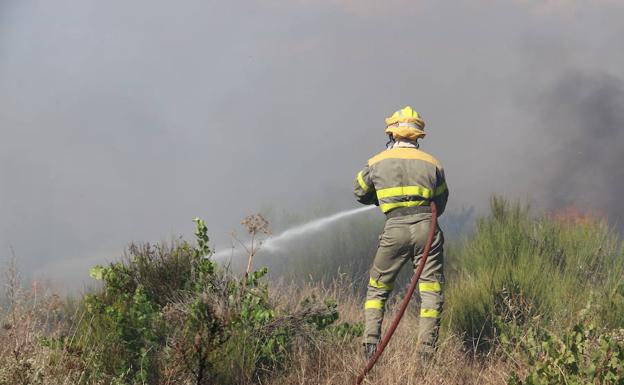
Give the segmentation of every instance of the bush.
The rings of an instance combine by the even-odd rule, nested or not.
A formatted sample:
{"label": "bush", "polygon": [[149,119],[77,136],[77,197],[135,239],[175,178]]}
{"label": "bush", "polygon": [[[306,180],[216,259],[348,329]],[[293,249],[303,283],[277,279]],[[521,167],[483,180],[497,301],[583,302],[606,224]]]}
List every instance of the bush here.
{"label": "bush", "polygon": [[444,323],[450,331],[464,336],[467,344],[478,350],[490,349],[502,325],[512,322],[522,325],[543,325],[558,330],[564,330],[580,307],[593,292],[596,298],[596,322],[601,326],[615,328],[624,326],[623,299],[619,289],[624,282],[624,260],[618,239],[609,229],[606,223],[596,218],[582,221],[566,221],[546,215],[538,218],[531,217],[529,209],[517,203],[512,204],[501,198],[493,197],[490,216],[478,219],[475,233],[449,262],[447,305]]}
{"label": "bush", "polygon": [[520,336],[516,335],[510,338],[506,336],[505,341],[518,338],[518,344],[511,345],[518,350],[514,353],[529,365],[525,379],[521,381],[519,373],[513,371],[507,384],[514,385],[584,384],[624,385],[624,329],[617,331],[600,331],[586,314],[583,319],[559,337],[554,333],[544,330],[537,330],[531,327],[526,334]]}
{"label": "bush", "polygon": [[[90,275],[104,283],[101,290],[85,297],[85,314],[78,326],[76,343],[82,352],[88,378],[114,384],[172,383],[219,384],[255,382],[283,368],[296,337],[306,333],[335,330],[339,333],[351,330],[348,325],[332,326],[339,316],[333,302],[320,303],[314,300],[305,301],[298,308],[286,313],[278,311],[269,300],[267,285],[261,282],[268,269],[257,270],[242,280],[228,273],[211,260],[206,227],[202,220],[196,219],[197,246],[182,241],[169,245],[130,246],[129,253],[123,261],[93,268]],[[45,340],[48,346],[66,349],[66,340]]]}

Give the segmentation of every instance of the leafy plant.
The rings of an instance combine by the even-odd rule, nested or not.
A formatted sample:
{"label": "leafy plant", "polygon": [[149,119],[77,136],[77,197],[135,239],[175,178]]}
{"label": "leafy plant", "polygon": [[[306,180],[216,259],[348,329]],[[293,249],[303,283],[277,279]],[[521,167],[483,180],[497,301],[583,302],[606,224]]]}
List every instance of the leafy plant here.
{"label": "leafy plant", "polygon": [[[337,304],[329,300],[322,306],[315,301],[306,302],[294,313],[280,312],[270,300],[268,286],[264,281],[269,270],[263,268],[238,278],[222,268],[210,258],[211,250],[205,222],[195,217],[195,245],[180,241],[174,248],[157,245],[131,246],[129,255],[124,261],[91,268],[91,276],[103,282],[101,291],[87,296],[85,300],[86,316],[79,331],[85,338],[81,340],[90,356],[90,375],[94,378],[108,378],[111,383],[128,384],[158,383],[163,376],[174,382],[191,381],[196,384],[223,384],[259,381],[264,377],[285,367],[290,349],[301,334],[328,330],[338,318]],[[347,338],[355,335],[354,328],[343,324],[336,332]],[[44,340],[50,348],[64,345],[64,341]],[[162,281],[168,272],[174,277],[168,284]],[[98,348],[89,350],[90,343]]]}
{"label": "leafy plant", "polygon": [[513,372],[508,382],[509,385],[590,384],[624,385],[624,330],[607,332],[600,332],[586,315],[582,320],[560,336],[545,330],[538,330],[531,327],[528,331],[520,340],[518,354],[525,360],[529,367],[526,377],[522,381],[518,372]]}
{"label": "leafy plant", "polygon": [[512,385],[583,384],[624,384],[624,343],[613,334],[598,334],[593,324],[580,324],[574,326],[572,330],[559,337],[551,333],[545,333],[544,337],[538,339],[532,336],[526,340],[525,353],[532,368],[524,381],[520,380],[518,374],[514,373],[508,383]]}

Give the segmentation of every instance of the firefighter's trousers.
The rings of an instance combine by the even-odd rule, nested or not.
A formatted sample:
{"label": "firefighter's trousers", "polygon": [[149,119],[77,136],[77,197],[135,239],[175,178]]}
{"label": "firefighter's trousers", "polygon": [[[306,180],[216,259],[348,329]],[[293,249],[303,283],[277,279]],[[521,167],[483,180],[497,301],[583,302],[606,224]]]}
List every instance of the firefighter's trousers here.
{"label": "firefighter's trousers", "polygon": [[[364,343],[377,343],[381,337],[381,326],[384,315],[385,304],[393,288],[394,282],[401,268],[407,261],[411,261],[415,269],[420,261],[431,226],[431,213],[419,213],[387,219],[370,272],[370,277],[365,305],[365,324]],[[432,246],[418,285],[421,301],[417,348],[422,354],[427,355],[433,353],[437,340],[443,303],[443,295],[442,291],[444,282],[443,267],[443,246],[444,240],[442,231],[437,227]]]}

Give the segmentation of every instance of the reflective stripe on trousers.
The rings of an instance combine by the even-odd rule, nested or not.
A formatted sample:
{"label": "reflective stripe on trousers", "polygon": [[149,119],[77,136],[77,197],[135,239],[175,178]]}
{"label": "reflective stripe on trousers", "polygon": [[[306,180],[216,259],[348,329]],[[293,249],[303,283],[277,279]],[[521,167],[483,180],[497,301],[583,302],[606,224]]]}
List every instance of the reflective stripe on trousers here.
{"label": "reflective stripe on trousers", "polygon": [[[365,333],[364,338],[366,343],[375,343],[381,338],[381,324],[383,320],[386,302],[393,288],[394,282],[402,266],[410,259],[415,267],[422,253],[430,225],[430,213],[420,213],[387,219],[371,269],[365,305]],[[440,316],[442,312],[443,298],[442,292],[444,283],[443,266],[443,234],[438,229],[429,256],[419,283],[419,289],[421,300],[419,339],[419,347],[425,350],[434,345],[437,337]]]}

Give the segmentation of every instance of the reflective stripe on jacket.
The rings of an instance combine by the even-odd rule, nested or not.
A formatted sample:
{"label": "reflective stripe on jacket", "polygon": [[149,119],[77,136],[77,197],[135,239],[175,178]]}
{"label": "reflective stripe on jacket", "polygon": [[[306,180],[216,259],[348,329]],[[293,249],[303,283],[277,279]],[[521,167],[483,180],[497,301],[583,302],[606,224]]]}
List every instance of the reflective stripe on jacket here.
{"label": "reflective stripe on jacket", "polygon": [[354,192],[358,201],[364,204],[378,204],[383,213],[387,213],[396,208],[429,205],[430,200],[435,200],[438,214],[441,215],[444,211],[448,197],[448,190],[445,179],[443,167],[434,157],[416,148],[404,147],[394,147],[378,154],[368,161],[368,165],[357,174],[354,187]]}

